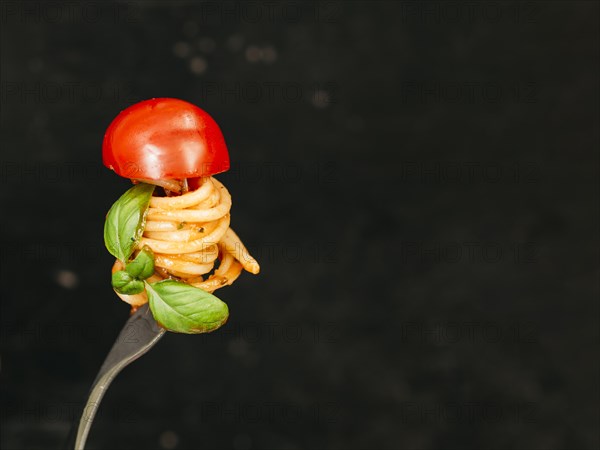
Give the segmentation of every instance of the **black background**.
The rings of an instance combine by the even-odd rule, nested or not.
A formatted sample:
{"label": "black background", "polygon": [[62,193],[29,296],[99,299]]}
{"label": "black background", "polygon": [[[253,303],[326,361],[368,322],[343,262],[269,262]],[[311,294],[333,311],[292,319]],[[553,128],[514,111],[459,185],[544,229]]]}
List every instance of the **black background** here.
{"label": "black background", "polygon": [[205,336],[167,335],[152,351],[124,371],[110,387],[90,435],[88,449],[197,448],[587,449],[598,448],[598,39],[598,2],[293,2],[2,2],[2,361],[2,449],[58,448],[67,434],[73,417],[129,311],[109,287],[112,259],[102,244],[103,215],[130,183],[101,166],[101,141],[107,125],[125,106],[150,97],[178,97],[199,105],[216,118],[226,136],[233,166],[221,179],[233,195],[232,225],[261,263],[261,276],[245,275],[218,295],[230,306],[231,318],[224,328]]}

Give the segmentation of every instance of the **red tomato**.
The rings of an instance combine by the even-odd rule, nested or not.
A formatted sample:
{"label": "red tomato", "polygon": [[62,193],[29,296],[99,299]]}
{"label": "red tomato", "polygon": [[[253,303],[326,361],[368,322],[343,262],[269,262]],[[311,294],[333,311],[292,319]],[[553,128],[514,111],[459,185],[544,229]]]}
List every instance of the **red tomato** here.
{"label": "red tomato", "polygon": [[207,176],[228,170],[230,166],[228,151],[220,128],[210,115],[201,109],[185,101],[171,98],[156,98],[137,103],[122,111],[109,126],[104,137],[102,150],[103,164],[125,178],[152,179],[178,179]]}

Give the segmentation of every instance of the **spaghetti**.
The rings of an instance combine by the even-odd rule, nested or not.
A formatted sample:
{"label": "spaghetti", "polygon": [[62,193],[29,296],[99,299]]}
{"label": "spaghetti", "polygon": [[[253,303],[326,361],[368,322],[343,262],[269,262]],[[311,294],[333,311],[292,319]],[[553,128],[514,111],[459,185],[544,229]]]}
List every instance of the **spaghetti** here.
{"label": "spaghetti", "polygon": [[[139,180],[162,187],[166,195],[164,197],[152,196],[147,213],[143,235],[138,244],[138,250],[146,246],[154,252],[155,274],[147,281],[154,282],[171,277],[211,293],[224,286],[231,285],[239,276],[244,269],[253,274],[259,273],[260,268],[258,263],[250,254],[235,232],[230,227],[231,196],[223,184],[211,176],[199,178],[196,189],[187,191],[187,179],[180,183],[174,180]],[[133,295],[117,294],[126,302],[134,306],[142,305],[148,301],[146,291]],[[117,260],[113,268],[113,272],[123,269],[121,262]]]}

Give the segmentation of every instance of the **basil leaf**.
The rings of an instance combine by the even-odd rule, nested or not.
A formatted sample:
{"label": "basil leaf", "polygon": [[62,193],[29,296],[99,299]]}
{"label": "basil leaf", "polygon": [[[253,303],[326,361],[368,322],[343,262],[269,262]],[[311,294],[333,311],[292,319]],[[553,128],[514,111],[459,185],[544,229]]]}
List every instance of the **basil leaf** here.
{"label": "basil leaf", "polygon": [[111,254],[124,263],[130,257],[143,233],[145,218],[151,196],[155,187],[149,184],[141,183],[131,188],[120,197],[112,206],[107,215],[104,230],[104,236],[105,246]]}
{"label": "basil leaf", "polygon": [[146,287],[150,308],[156,321],[165,328],[171,331],[190,334],[206,333],[216,330],[226,322],[229,314],[227,305],[215,296],[201,289],[173,280],[165,280],[155,283],[146,283]]}
{"label": "basil leaf", "polygon": [[131,295],[141,293],[144,289],[144,285],[143,281],[137,279],[125,271],[121,270],[112,274],[112,278],[111,280],[113,288],[118,292],[122,294]]}
{"label": "basil leaf", "polygon": [[128,274],[135,278],[142,280],[147,278],[153,275],[155,267],[154,264],[154,255],[152,251],[148,246],[144,246],[144,247],[138,254],[134,260],[126,265],[125,269]]}

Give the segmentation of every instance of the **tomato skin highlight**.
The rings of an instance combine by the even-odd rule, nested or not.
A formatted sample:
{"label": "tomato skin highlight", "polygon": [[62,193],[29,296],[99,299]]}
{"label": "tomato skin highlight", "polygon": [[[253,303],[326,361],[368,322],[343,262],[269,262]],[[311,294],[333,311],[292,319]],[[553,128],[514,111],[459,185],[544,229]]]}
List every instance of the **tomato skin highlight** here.
{"label": "tomato skin highlight", "polygon": [[123,110],[110,124],[104,136],[102,152],[104,165],[121,176],[133,179],[178,179],[208,176],[228,170],[230,166],[229,155],[223,135],[218,125],[210,115],[198,107],[188,102],[172,98],[156,98],[137,103]]}

